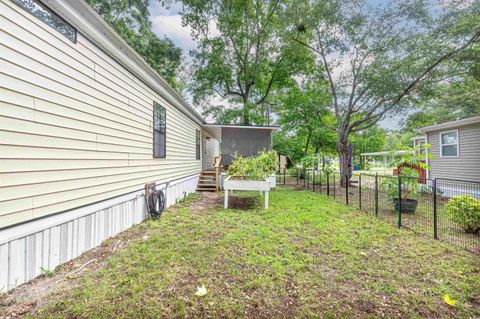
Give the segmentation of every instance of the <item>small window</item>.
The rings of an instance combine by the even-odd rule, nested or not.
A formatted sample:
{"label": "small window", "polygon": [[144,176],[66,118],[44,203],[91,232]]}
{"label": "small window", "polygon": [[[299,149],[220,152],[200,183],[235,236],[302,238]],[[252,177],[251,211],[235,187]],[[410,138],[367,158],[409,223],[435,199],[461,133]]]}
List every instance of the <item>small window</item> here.
{"label": "small window", "polygon": [[425,143],[426,143],[425,139],[421,138],[417,139],[416,138],[414,142],[414,146],[417,150],[418,147],[418,151],[420,154],[424,154],[426,152]]}
{"label": "small window", "polygon": [[200,135],[200,131],[198,130],[196,130],[196,159],[199,160],[200,160],[201,156],[200,142],[201,138]]}
{"label": "small window", "polygon": [[77,37],[77,33],[76,29],[64,20],[41,2],[37,0],[11,0],[15,3],[31,14],[51,27],[63,35],[72,42],[76,44]]}
{"label": "small window", "polygon": [[459,155],[458,148],[459,145],[458,140],[458,132],[456,129],[455,131],[451,131],[445,132],[440,133],[440,153],[441,157],[456,157]]}
{"label": "small window", "polygon": [[153,157],[158,158],[166,158],[166,109],[158,103],[154,102],[153,109]]}

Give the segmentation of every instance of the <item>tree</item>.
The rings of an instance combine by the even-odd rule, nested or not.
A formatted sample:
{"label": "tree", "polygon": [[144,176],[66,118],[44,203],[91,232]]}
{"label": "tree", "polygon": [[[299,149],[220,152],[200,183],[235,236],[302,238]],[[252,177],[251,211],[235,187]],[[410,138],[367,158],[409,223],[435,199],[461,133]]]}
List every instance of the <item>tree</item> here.
{"label": "tree", "polygon": [[213,96],[219,96],[235,106],[240,105],[241,113],[241,122],[246,125],[256,122],[262,122],[262,118],[251,119],[254,113],[265,106],[272,91],[282,86],[308,59],[312,59],[312,55],[304,48],[289,41],[284,14],[285,6],[280,0],[270,0],[266,1],[250,0],[241,1],[233,0],[199,1],[195,0],[182,0],[183,7],[182,22],[192,28],[192,34],[198,43],[197,49],[192,52],[194,61],[193,65],[194,73],[191,89],[196,103]]}
{"label": "tree", "polygon": [[279,130],[273,134],[273,149],[278,153],[284,155],[293,163],[299,163],[304,156],[303,154],[304,150],[303,146],[305,145],[306,136],[304,135],[292,134],[291,132],[287,132],[283,130]]}
{"label": "tree", "polygon": [[295,132],[298,135],[306,135],[304,147],[303,156],[307,155],[310,145],[315,144],[317,152],[319,150],[325,126],[324,120],[330,113],[328,107],[330,99],[324,80],[316,75],[310,75],[292,82],[289,87],[284,90],[281,95],[277,97],[278,101],[278,106],[274,109],[278,117],[278,122],[285,131]]}
{"label": "tree", "polygon": [[362,153],[382,151],[385,149],[386,139],[386,131],[377,125],[375,125],[363,131],[352,134],[351,139],[353,146],[353,151],[354,159],[357,159],[355,164],[359,164],[364,168],[364,163],[361,156]]}
{"label": "tree", "polygon": [[133,48],[144,58],[147,63],[163,77],[176,89],[179,85],[176,75],[181,65],[181,60],[182,50],[174,45],[172,41],[167,38],[161,39],[152,31],[152,27],[149,18],[149,0],[86,0],[93,9]]}
{"label": "tree", "polygon": [[[336,116],[338,138],[336,146],[339,157],[343,184],[347,181],[344,177],[348,172],[350,134],[368,129],[384,118],[386,114],[399,111],[409,103],[409,99],[421,86],[425,87],[441,81],[448,76],[442,66],[447,62],[480,39],[480,19],[478,3],[460,5],[452,3],[433,8],[428,6],[424,1],[403,0],[390,2],[372,7],[368,1],[358,0],[353,1],[341,0],[306,0],[295,2],[290,11],[291,19],[296,25],[298,33],[294,41],[308,48],[316,54],[317,60],[324,70],[332,97],[332,108]],[[304,12],[310,13],[307,17]]]}
{"label": "tree", "polygon": [[[418,111],[411,115],[403,121],[403,131],[410,133],[416,128],[433,124],[452,120],[480,115],[480,45],[475,45],[466,50],[453,59],[452,68],[452,74],[457,70],[457,75],[450,78],[433,89],[423,93],[419,98],[414,101],[414,105],[418,108]],[[463,65],[459,71],[457,65]]]}

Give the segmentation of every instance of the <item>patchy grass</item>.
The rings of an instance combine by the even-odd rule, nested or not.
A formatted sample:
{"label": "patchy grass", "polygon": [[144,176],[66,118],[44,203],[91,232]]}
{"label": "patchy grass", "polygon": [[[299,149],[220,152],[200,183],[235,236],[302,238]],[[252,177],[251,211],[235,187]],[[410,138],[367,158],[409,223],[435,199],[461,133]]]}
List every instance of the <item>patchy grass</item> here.
{"label": "patchy grass", "polygon": [[[221,197],[211,196],[192,197],[180,206],[170,211],[159,220],[147,222],[149,236],[130,242],[125,249],[115,252],[103,267],[79,279],[78,285],[60,294],[53,294],[53,302],[34,313],[35,317],[56,318],[143,318],[172,317],[272,318],[337,317],[480,317],[480,285],[479,258],[447,244],[414,235],[410,232],[392,227],[371,216],[356,212],[325,197],[311,192],[280,189],[271,193],[271,209],[263,210],[260,201],[254,210],[221,209]],[[203,284],[209,290],[205,297],[195,297],[196,288]],[[442,297],[447,293],[459,302],[453,307],[445,304]]]}

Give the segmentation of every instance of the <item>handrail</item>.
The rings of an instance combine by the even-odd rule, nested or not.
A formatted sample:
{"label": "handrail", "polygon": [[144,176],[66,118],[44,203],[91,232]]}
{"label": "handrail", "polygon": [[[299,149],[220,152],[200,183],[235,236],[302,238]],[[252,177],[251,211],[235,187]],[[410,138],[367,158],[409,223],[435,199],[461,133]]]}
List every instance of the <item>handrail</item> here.
{"label": "handrail", "polygon": [[219,189],[219,176],[221,164],[222,156],[217,156],[214,161],[215,173],[216,190],[218,193]]}

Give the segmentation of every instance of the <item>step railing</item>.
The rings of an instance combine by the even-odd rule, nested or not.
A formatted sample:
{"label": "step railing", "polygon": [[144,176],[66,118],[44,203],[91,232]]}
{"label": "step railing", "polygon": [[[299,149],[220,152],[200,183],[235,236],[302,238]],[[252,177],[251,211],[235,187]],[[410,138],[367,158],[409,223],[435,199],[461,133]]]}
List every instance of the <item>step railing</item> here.
{"label": "step railing", "polygon": [[219,177],[221,169],[221,164],[222,156],[218,156],[214,158],[215,176],[215,182],[216,190],[218,193],[219,189]]}

